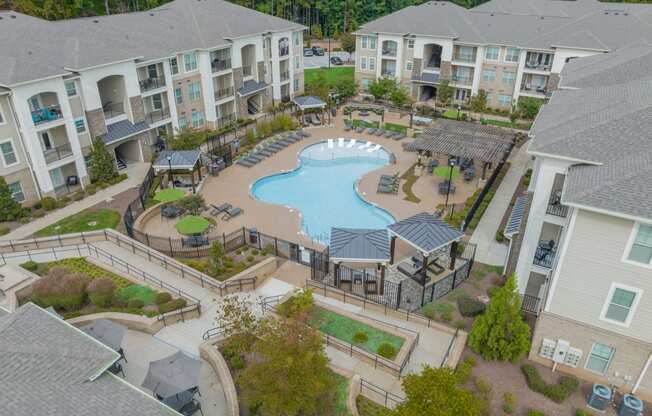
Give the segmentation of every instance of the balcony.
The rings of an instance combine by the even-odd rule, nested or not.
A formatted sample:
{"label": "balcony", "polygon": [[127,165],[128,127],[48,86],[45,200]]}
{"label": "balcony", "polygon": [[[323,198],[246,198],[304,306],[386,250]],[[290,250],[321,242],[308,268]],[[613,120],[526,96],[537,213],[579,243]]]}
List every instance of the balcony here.
{"label": "balcony", "polygon": [[292,100],[291,99],[290,95],[283,95],[281,98],[281,102],[284,103],[288,103]]}
{"label": "balcony", "polygon": [[397,56],[397,49],[395,48],[383,48],[382,51],[382,56],[385,57],[391,57],[393,58]]}
{"label": "balcony", "polygon": [[49,164],[65,158],[74,154],[73,153],[70,143],[65,143],[67,144],[60,145],[43,151],[43,153],[46,163]]}
{"label": "balcony", "polygon": [[548,202],[546,213],[554,216],[565,218],[568,216],[569,207],[561,204],[561,191],[554,191],[551,196]]}
{"label": "balcony", "polygon": [[243,75],[243,77],[246,77],[253,76],[253,68],[251,65],[247,65],[242,67]]}
{"label": "balcony", "polygon": [[453,75],[452,77],[452,81],[457,84],[468,85],[470,85],[472,82],[472,78],[468,76],[463,76]]}
{"label": "balcony", "polygon": [[235,114],[231,113],[232,114],[227,114],[221,117],[216,120],[217,126],[218,128],[222,128],[227,126],[231,124],[236,121],[236,117]]}
{"label": "balcony", "polygon": [[280,78],[281,82],[289,81],[290,77],[290,72],[288,71],[284,71],[280,73]]}
{"label": "balcony", "polygon": [[104,103],[102,107],[104,113],[105,119],[110,119],[117,116],[124,115],[125,113],[124,103],[120,102],[113,102],[109,101]]}
{"label": "balcony", "polygon": [[231,59],[214,59],[211,63],[211,68],[213,73],[224,71],[230,69],[231,69]]}
{"label": "balcony", "polygon": [[553,56],[552,54],[544,53],[540,53],[528,52],[526,57],[525,68],[527,69],[543,71],[550,71],[552,66]]}
{"label": "balcony", "polygon": [[140,80],[139,81],[141,92],[145,92],[153,90],[164,87],[166,85],[164,76],[158,77],[151,77]]}
{"label": "balcony", "polygon": [[217,89],[214,94],[214,97],[216,101],[230,97],[234,95],[234,89],[231,85],[231,87],[228,87]]}
{"label": "balcony", "polygon": [[539,297],[527,294],[523,294],[522,299],[521,310],[524,312],[533,314],[538,316],[540,309],[540,304],[541,300]]}
{"label": "balcony", "polygon": [[388,70],[385,70],[381,71],[381,76],[384,78],[391,79],[395,79],[396,77],[396,72],[394,71]]}
{"label": "balcony", "polygon": [[521,85],[521,92],[532,95],[538,95],[545,96],[546,94],[546,86],[544,85],[539,85],[525,84],[525,83]]}
{"label": "balcony", "polygon": [[535,252],[533,263],[535,265],[546,268],[552,268],[553,263],[555,258],[556,249],[555,248],[555,243],[552,239],[548,241],[541,241]]}
{"label": "balcony", "polygon": [[145,115],[145,121],[151,124],[167,119],[170,117],[170,112],[169,108],[164,108],[155,110],[148,111]]}
{"label": "balcony", "polygon": [[34,110],[30,113],[33,121],[35,125],[43,124],[63,118],[62,112],[60,107],[57,103],[57,105],[52,105]]}

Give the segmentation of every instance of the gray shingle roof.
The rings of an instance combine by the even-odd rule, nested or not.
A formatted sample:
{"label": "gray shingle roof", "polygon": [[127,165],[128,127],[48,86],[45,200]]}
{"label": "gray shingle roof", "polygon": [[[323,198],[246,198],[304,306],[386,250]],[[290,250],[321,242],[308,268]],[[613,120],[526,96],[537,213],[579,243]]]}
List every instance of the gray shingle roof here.
{"label": "gray shingle roof", "polygon": [[[201,154],[201,150],[187,150],[175,151],[165,150],[160,153],[158,159],[153,163],[153,168],[157,169],[169,169],[170,164],[172,165],[172,169],[186,168],[193,167],[199,159]],[[166,160],[168,156],[172,157],[170,161]]]}
{"label": "gray shingle roof", "polygon": [[337,228],[333,227],[330,234],[329,255],[332,260],[341,260],[362,261],[366,260],[375,261],[390,261],[390,256],[389,237],[386,229],[363,229]]}
{"label": "gray shingle roof", "polygon": [[246,96],[263,90],[269,85],[263,80],[259,81],[252,80],[248,80],[244,82],[242,87],[236,91],[242,96]]}
{"label": "gray shingle roof", "polygon": [[435,215],[424,212],[405,219],[393,224],[388,227],[390,233],[397,236],[423,252],[427,255],[435,251],[440,248],[460,239],[464,235],[459,230],[455,229]]}
{"label": "gray shingle roof", "polygon": [[[595,0],[562,1],[540,0],[493,0],[478,7],[468,10],[449,2],[433,1],[417,6],[408,7],[368,23],[356,32],[361,34],[384,33],[424,35],[454,39],[461,42],[508,45],[523,47],[548,49],[557,46],[562,46],[603,50],[613,50],[646,39],[652,39],[651,20],[649,9],[639,5],[602,3]],[[619,10],[616,14],[608,11]]]}
{"label": "gray shingle roof", "polygon": [[521,224],[524,216],[527,199],[527,195],[523,195],[516,198],[511,212],[506,225],[503,232],[504,235],[510,238],[514,235],[518,233]]}
{"label": "gray shingle roof", "polygon": [[167,57],[179,52],[197,49],[206,49],[227,45],[230,39],[272,31],[299,29],[304,26],[220,0],[201,1],[193,0],[176,0],[149,11],[65,20],[52,22],[9,11],[0,12],[0,63],[0,85],[8,85],[63,74],[69,69],[77,70],[102,64],[141,57],[146,60]]}
{"label": "gray shingle roof", "polygon": [[326,103],[318,97],[312,96],[300,96],[293,99],[294,103],[300,107],[307,108],[321,107],[325,107]]}
{"label": "gray shingle roof", "polygon": [[121,120],[121,121],[107,125],[107,133],[101,137],[102,141],[108,145],[133,136],[142,132],[149,130],[150,128],[149,124],[143,121],[135,124],[128,120]]}
{"label": "gray shingle roof", "polygon": [[15,416],[41,416],[78,415],[111,416],[115,415],[140,416],[179,415],[171,409],[107,372],[90,381],[120,356],[66,323],[33,304],[26,304],[13,313],[0,319],[0,408],[3,414]]}

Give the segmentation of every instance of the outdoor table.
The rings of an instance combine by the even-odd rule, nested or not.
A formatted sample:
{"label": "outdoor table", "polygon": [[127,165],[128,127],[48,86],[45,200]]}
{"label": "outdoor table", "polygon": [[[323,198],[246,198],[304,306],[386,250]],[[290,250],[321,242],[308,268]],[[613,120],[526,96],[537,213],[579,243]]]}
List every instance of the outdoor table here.
{"label": "outdoor table", "polygon": [[163,399],[162,402],[176,411],[180,411],[183,407],[192,401],[195,395],[189,390],[187,390]]}
{"label": "outdoor table", "polygon": [[175,218],[179,216],[181,212],[180,208],[173,205],[169,205],[164,207],[161,211],[161,215],[166,218]]}

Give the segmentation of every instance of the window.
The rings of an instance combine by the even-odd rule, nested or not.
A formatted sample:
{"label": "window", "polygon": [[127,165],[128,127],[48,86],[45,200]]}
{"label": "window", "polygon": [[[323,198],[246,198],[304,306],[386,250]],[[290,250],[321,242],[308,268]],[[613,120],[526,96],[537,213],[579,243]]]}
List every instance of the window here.
{"label": "window", "polygon": [[514,85],[515,82],[516,72],[512,71],[503,71],[502,78],[502,80],[503,84],[510,85]]}
{"label": "window", "polygon": [[74,120],[75,125],[77,133],[85,133],[86,131],[85,121],[83,117],[79,117]]}
{"label": "window", "polygon": [[170,66],[171,74],[174,75],[178,74],[179,72],[178,62],[176,57],[172,58],[170,58],[169,61]]}
{"label": "window", "polygon": [[361,39],[361,48],[365,49],[368,48],[368,37],[366,36],[362,36]]}
{"label": "window", "polygon": [[465,89],[456,89],[455,94],[455,99],[458,100],[462,101],[466,99],[467,97],[467,90]]}
{"label": "window", "polygon": [[412,71],[413,69],[413,62],[411,61],[407,61],[405,67],[406,71]]}
{"label": "window", "polygon": [[510,107],[511,109],[512,100],[512,96],[510,95],[499,94],[499,104],[504,107]]}
{"label": "window", "polygon": [[16,182],[8,184],[8,186],[12,194],[12,198],[17,202],[21,202],[25,201],[25,198],[23,190],[21,185],[20,182]]}
{"label": "window", "polygon": [[378,40],[374,37],[370,37],[370,43],[369,41],[370,46],[369,47],[370,49],[375,50],[376,48],[376,40]]}
{"label": "window", "polygon": [[517,48],[507,48],[505,56],[505,61],[508,62],[518,62],[519,60],[520,50]]}
{"label": "window", "polygon": [[495,68],[487,68],[483,70],[483,80],[486,82],[492,82],[494,81],[496,76],[496,72]]}
{"label": "window", "polygon": [[195,52],[191,53],[184,54],[184,68],[185,72],[191,72],[197,70],[197,56]]}
{"label": "window", "polygon": [[176,104],[181,104],[183,101],[182,92],[181,88],[175,88],[174,92],[175,100]]}
{"label": "window", "polygon": [[375,65],[376,61],[375,58],[370,57],[369,60],[369,70],[371,71],[375,71]]}
{"label": "window", "polygon": [[607,296],[607,300],[604,305],[601,314],[600,319],[621,325],[629,326],[642,291],[638,289],[613,283]]}
{"label": "window", "polygon": [[495,46],[491,46],[486,48],[485,59],[494,61],[498,60],[500,48]]}
{"label": "window", "polygon": [[157,94],[152,96],[152,108],[155,110],[161,110],[163,106],[161,94]]}
{"label": "window", "polygon": [[294,79],[293,82],[293,90],[295,93],[299,91],[300,87],[300,84],[299,79]]}
{"label": "window", "polygon": [[0,151],[2,154],[5,167],[9,167],[14,165],[18,163],[17,156],[11,140],[6,140],[0,144]]}
{"label": "window", "polygon": [[300,70],[301,64],[301,60],[300,56],[295,56],[294,59],[294,66],[296,70]]}
{"label": "window", "polygon": [[602,374],[606,374],[607,370],[612,358],[615,351],[613,347],[598,343],[594,343],[591,350],[586,363],[586,368],[590,370]]}
{"label": "window", "polygon": [[371,85],[371,80],[367,79],[363,79],[361,82],[362,88],[365,91],[367,91],[369,87],[370,83]]}
{"label": "window", "polygon": [[201,87],[200,82],[195,82],[188,85],[188,90],[189,100],[192,101],[196,101],[200,99],[201,95]]}
{"label": "window", "polygon": [[300,46],[301,40],[300,34],[299,32],[295,32],[294,34],[293,32],[293,42],[295,47],[296,47]]}
{"label": "window", "polygon": [[193,128],[197,129],[203,127],[204,121],[203,112],[199,111],[194,111],[193,109],[192,114],[192,124]]}
{"label": "window", "polygon": [[363,57],[360,58],[360,69],[362,70],[366,70],[367,68],[367,58],[363,56]]}
{"label": "window", "polygon": [[639,224],[636,229],[636,234],[627,258],[631,261],[648,265],[652,264],[652,225],[645,225]]}
{"label": "window", "polygon": [[65,83],[65,86],[67,94],[68,97],[72,97],[77,95],[76,86],[74,81],[69,81]]}
{"label": "window", "polygon": [[0,104],[0,125],[4,124],[5,122],[4,116],[3,114],[2,107]]}
{"label": "window", "polygon": [[415,40],[413,39],[408,39],[408,49],[414,49]]}
{"label": "window", "polygon": [[182,130],[186,129],[187,127],[187,119],[184,117],[180,117],[178,120],[179,129]]}

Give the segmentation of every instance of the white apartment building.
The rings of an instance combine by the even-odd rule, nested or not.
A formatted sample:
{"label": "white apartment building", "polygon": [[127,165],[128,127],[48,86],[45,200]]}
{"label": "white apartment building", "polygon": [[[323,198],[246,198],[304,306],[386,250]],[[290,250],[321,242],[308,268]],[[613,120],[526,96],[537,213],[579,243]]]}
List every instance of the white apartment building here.
{"label": "white apartment building", "polygon": [[523,235],[514,249],[518,259],[515,268],[519,289],[524,296],[523,309],[538,314],[530,358],[548,365],[557,364],[557,369],[594,381],[616,386],[623,391],[632,391],[649,401],[652,397],[652,266],[652,89],[652,46],[640,45],[621,49],[612,53],[582,58],[568,64],[561,74],[560,88],[543,107],[530,133],[532,140],[528,150],[535,160],[526,206],[518,232]]}
{"label": "white apartment building", "polygon": [[450,2],[434,1],[406,8],[368,23],[356,32],[356,79],[364,89],[373,80],[392,77],[408,88],[414,100],[424,102],[435,99],[440,81],[447,80],[455,89],[453,104],[464,104],[481,89],[488,93],[488,107],[508,110],[522,97],[546,98],[557,87],[560,73],[567,62],[574,58],[609,52],[645,39],[652,41],[650,8],[644,5],[626,5],[600,2],[596,0],[493,0],[469,10]]}
{"label": "white apartment building", "polygon": [[0,173],[8,183],[18,201],[31,204],[45,196],[59,197],[74,192],[89,183],[86,161],[94,138],[100,138],[115,155],[119,168],[133,161],[150,161],[153,148],[164,135],[169,136],[185,128],[220,128],[238,119],[256,115],[270,104],[286,101],[303,92],[303,26],[220,0],[203,1],[176,0],[149,11],[51,22],[10,11],[0,12],[0,104]]}

